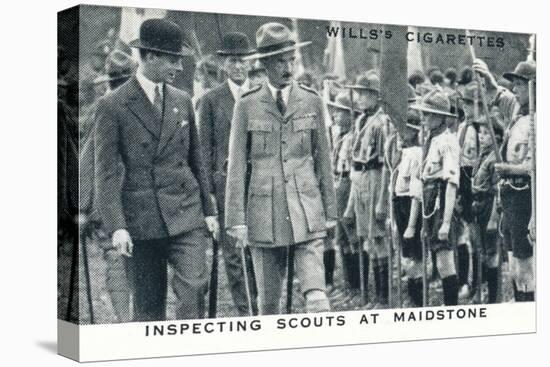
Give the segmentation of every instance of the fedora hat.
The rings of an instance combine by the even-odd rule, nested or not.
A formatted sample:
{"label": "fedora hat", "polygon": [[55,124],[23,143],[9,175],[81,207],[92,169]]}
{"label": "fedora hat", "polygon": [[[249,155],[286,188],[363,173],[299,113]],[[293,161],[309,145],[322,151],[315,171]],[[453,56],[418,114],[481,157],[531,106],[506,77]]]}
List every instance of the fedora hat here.
{"label": "fedora hat", "polygon": [[423,97],[420,103],[410,106],[411,109],[419,111],[441,115],[449,117],[457,117],[450,112],[451,108],[451,103],[448,97],[444,92],[434,89]]}
{"label": "fedora hat", "polygon": [[249,37],[245,34],[240,32],[232,32],[224,35],[222,41],[222,45],[221,49],[217,50],[216,53],[221,56],[245,56],[253,54],[255,51],[250,45]]}
{"label": "fedora hat", "polygon": [[344,87],[346,88],[360,90],[368,90],[380,93],[380,79],[377,72],[373,70],[370,70],[363,74],[358,77],[356,81],[353,85],[345,85]]}
{"label": "fedora hat", "polygon": [[296,42],[289,28],[282,24],[274,22],[263,24],[256,32],[256,53],[245,57],[245,59],[256,59],[263,58],[295,50],[310,44],[310,41],[302,42]]}
{"label": "fedora hat", "polygon": [[146,20],[141,24],[140,29],[139,39],[129,42],[130,47],[152,51],[177,56],[188,56],[193,55],[193,51],[188,45],[184,43],[182,30],[176,23],[163,19],[154,18]]}
{"label": "fedora hat", "polygon": [[504,78],[512,82],[514,79],[521,79],[527,81],[536,79],[536,66],[535,62],[531,61],[523,61],[518,63],[514,71],[505,73],[503,75]]}

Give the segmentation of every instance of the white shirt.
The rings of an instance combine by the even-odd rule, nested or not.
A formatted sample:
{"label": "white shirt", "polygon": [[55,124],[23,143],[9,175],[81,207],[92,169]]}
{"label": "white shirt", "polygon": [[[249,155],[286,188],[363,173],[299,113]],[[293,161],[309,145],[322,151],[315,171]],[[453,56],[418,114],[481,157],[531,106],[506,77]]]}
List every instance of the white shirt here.
{"label": "white shirt", "polygon": [[[288,104],[291,87],[292,84],[290,84],[282,89],[281,88],[283,101],[286,107]],[[277,93],[278,89],[273,86],[268,82],[267,84],[275,101],[277,100]]]}
{"label": "white shirt", "polygon": [[249,87],[250,83],[248,78],[240,86],[233,81],[229,78],[227,79],[229,87],[234,99],[235,100],[239,99],[242,94],[246,91],[250,89]]}
{"label": "white shirt", "polygon": [[143,75],[142,70],[138,68],[136,75],[138,82],[144,91],[151,104],[154,104],[155,93],[155,89],[158,85],[161,97],[162,99],[163,89],[163,82],[155,83],[150,80]]}

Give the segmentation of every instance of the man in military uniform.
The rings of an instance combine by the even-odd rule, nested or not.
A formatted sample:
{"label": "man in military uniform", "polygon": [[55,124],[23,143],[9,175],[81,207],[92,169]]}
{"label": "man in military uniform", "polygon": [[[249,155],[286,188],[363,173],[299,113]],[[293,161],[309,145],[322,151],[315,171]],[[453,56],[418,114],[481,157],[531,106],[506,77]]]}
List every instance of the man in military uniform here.
{"label": "man in military uniform", "polygon": [[335,188],[339,221],[336,230],[336,243],[340,250],[343,262],[343,269],[345,278],[352,290],[359,290],[359,279],[358,254],[360,251],[354,220],[348,221],[344,220],[343,215],[348,203],[351,187],[350,173],[351,167],[351,152],[353,137],[352,124],[356,116],[356,111],[352,110],[351,101],[347,93],[342,92],[336,96],[334,102],[328,102],[331,112],[333,123],[339,127],[339,132],[335,142],[332,158],[335,180]]}
{"label": "man in military uniform", "polygon": [[424,96],[420,104],[410,107],[422,112],[424,125],[427,136],[424,148],[422,175],[423,187],[423,197],[422,214],[425,220],[423,231],[429,249],[436,252],[436,265],[442,280],[444,305],[456,305],[458,301],[458,285],[455,264],[453,243],[449,239],[450,231],[452,230],[451,221],[455,207],[456,194],[459,183],[459,158],[460,150],[456,136],[447,129],[445,118],[456,116],[450,113],[451,105],[449,98],[442,91],[434,90]]}
{"label": "man in military uniform", "polygon": [[525,61],[518,64],[513,72],[504,73],[504,77],[511,81],[513,85],[512,91],[514,98],[503,88],[499,86],[485,63],[481,60],[475,60],[474,69],[484,76],[489,89],[494,96],[493,104],[498,106],[508,125],[505,134],[502,151],[503,155],[503,162],[494,164],[496,174],[500,176],[499,188],[502,207],[503,211],[502,230],[504,237],[504,246],[511,251],[512,255],[510,266],[516,286],[515,301],[534,301],[534,292],[535,286],[533,256],[533,246],[529,239],[534,237],[533,209],[531,205],[531,186],[532,154],[531,117],[529,113],[529,81],[536,82],[536,64],[532,61]]}
{"label": "man in military uniform", "polygon": [[287,257],[293,247],[295,257],[296,274],[300,282],[300,288],[305,297],[306,312],[328,311],[330,307],[325,291],[323,259],[324,241],[328,228],[336,225],[337,213],[330,161],[330,154],[324,118],[323,101],[317,93],[293,81],[295,58],[294,51],[310,42],[296,43],[287,27],[278,23],[267,23],[260,27],[256,33],[257,53],[255,57],[259,58],[266,69],[268,82],[243,94],[236,104],[233,116],[229,147],[225,225],[231,235],[237,238],[239,246],[250,245],[257,283],[259,310],[260,314],[276,314],[281,311],[279,307]]}
{"label": "man in military uniform", "polygon": [[[364,258],[364,288],[367,295],[369,258],[372,259],[377,300],[368,307],[384,307],[388,305],[389,250],[385,240],[386,235],[385,216],[388,200],[388,191],[389,173],[384,164],[384,146],[389,133],[390,120],[388,115],[384,113],[379,103],[380,81],[377,71],[371,70],[360,76],[355,84],[347,87],[352,88],[358,108],[364,112],[358,119],[357,131],[354,140],[352,154],[353,165],[351,174],[352,186],[351,203],[356,218],[357,228],[357,233],[363,242]],[[349,211],[346,216],[350,218]]]}
{"label": "man in military uniform", "polygon": [[[201,143],[204,155],[204,165],[206,173],[213,185],[210,190],[215,196],[221,225],[224,229],[226,174],[230,131],[234,105],[241,95],[249,89],[248,70],[251,62],[242,58],[255,52],[250,46],[248,38],[245,34],[236,32],[226,34],[223,38],[222,48],[216,52],[221,57],[223,66],[228,77],[226,81],[203,95],[198,102],[198,118],[200,129]],[[224,262],[230,290],[240,316],[249,315],[248,304],[243,270],[239,250],[236,246],[234,238],[221,231],[221,242],[223,249]],[[252,275],[249,273],[249,284],[254,284]],[[251,298],[254,309],[256,304],[254,294]],[[251,262],[246,268],[252,270]]]}
{"label": "man in military uniform", "polygon": [[174,23],[164,19],[151,19],[143,22],[140,28],[140,38],[130,44],[140,50],[139,67],[135,75],[125,84],[99,101],[96,114],[95,135],[95,180],[99,211],[107,232],[111,235],[113,246],[129,259],[133,269],[134,303],[134,321],[165,320],[167,285],[167,262],[174,268],[173,287],[178,298],[177,319],[202,318],[204,310],[204,296],[207,282],[206,249],[210,242],[207,229],[216,237],[218,226],[214,204],[208,191],[210,184],[202,166],[202,156],[191,99],[186,93],[168,85],[175,79],[176,73],[182,70],[181,57],[193,53],[183,43],[181,28]]}

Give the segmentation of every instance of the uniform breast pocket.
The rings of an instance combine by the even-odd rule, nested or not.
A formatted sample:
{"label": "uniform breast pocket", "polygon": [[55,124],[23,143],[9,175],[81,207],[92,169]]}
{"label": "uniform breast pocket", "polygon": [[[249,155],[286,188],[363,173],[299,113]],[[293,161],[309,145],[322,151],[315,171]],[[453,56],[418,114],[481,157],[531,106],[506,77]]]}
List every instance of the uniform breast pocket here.
{"label": "uniform breast pocket", "polygon": [[262,120],[252,120],[249,122],[248,131],[252,134],[251,150],[252,154],[257,153],[261,153],[269,151],[271,137],[271,133],[273,129],[273,127],[270,121]]}
{"label": "uniform breast pocket", "polygon": [[293,129],[297,138],[301,141],[299,141],[302,147],[301,150],[304,152],[310,152],[311,150],[312,133],[317,127],[315,115],[311,115],[313,116],[301,117],[296,118],[293,122]]}
{"label": "uniform breast pocket", "polygon": [[443,167],[441,160],[437,160],[433,159],[427,162],[427,174],[431,176],[437,175],[438,173],[442,171]]}

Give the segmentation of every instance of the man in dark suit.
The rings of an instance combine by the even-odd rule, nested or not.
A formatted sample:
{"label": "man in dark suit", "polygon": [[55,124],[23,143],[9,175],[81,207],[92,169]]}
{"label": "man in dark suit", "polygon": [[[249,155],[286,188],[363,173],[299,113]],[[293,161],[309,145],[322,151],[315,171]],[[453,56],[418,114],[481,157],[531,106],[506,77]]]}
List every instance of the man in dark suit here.
{"label": "man in dark suit", "polygon": [[202,318],[204,309],[204,297],[207,281],[206,256],[205,251],[210,242],[207,229],[216,236],[219,229],[215,209],[208,190],[210,184],[202,166],[202,158],[191,99],[186,93],[169,85],[182,68],[181,57],[192,53],[190,49],[184,46],[181,29],[175,24],[163,19],[150,19],[141,24],[140,38],[130,44],[140,50],[139,67],[135,76],[122,86],[99,101],[96,114],[95,139],[95,179],[99,211],[106,229],[112,234],[112,245],[131,260],[134,290],[134,321],[165,320],[167,282],[167,262],[174,268],[173,287],[179,301],[176,313],[177,319]]}
{"label": "man in dark suit", "polygon": [[[205,171],[213,185],[211,189],[215,196],[222,228],[224,227],[226,170],[231,122],[235,101],[239,99],[241,94],[249,89],[248,71],[250,67],[250,61],[243,60],[244,56],[250,55],[255,52],[250,46],[249,38],[244,33],[234,32],[223,36],[222,48],[216,52],[222,59],[222,64],[228,78],[225,82],[206,93],[198,102],[198,119],[200,128],[201,146],[203,150]],[[221,238],[225,266],[230,290],[236,307],[240,315],[249,315],[244,275],[239,251],[235,244],[236,240],[222,231]],[[252,266],[248,249],[246,250],[247,269],[251,270]],[[252,307],[256,308],[255,296],[251,295]],[[249,271],[249,284],[254,284],[252,275]]]}

